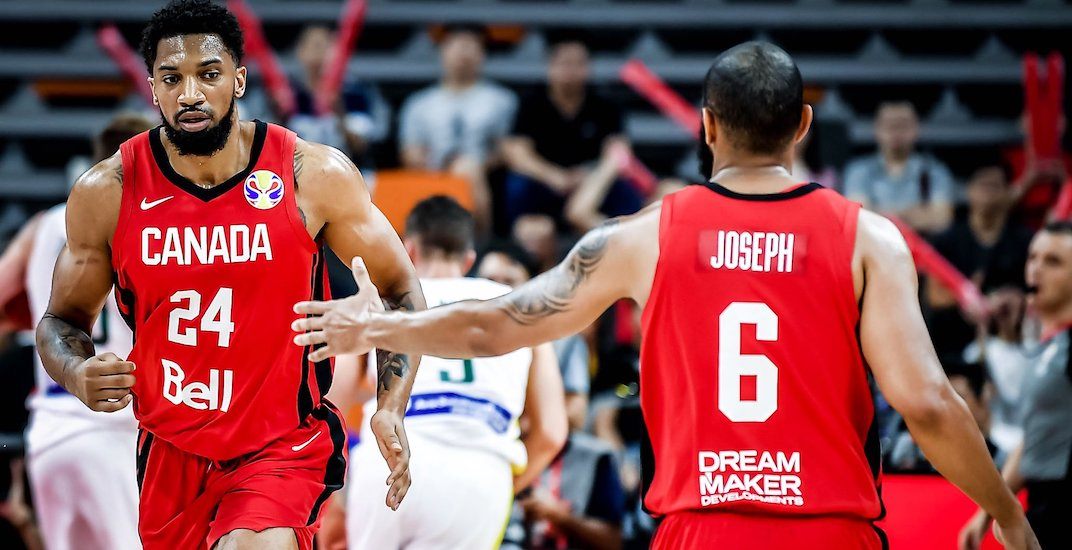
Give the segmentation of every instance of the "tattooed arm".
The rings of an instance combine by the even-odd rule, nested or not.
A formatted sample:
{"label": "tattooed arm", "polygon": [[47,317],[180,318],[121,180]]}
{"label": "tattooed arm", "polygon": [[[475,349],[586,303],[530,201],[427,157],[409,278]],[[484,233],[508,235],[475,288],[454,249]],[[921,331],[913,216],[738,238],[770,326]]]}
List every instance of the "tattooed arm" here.
{"label": "tattooed arm", "polygon": [[[618,299],[629,298],[643,306],[646,302],[658,256],[659,207],[655,205],[633,216],[612,220],[585,235],[560,265],[495,300],[461,302],[414,314],[367,312],[359,301],[298,304],[298,312],[317,314],[322,316],[299,320],[295,327],[315,331],[302,336],[297,342],[325,342],[324,355],[358,352],[372,348],[457,358],[500,355],[519,348],[532,346],[578,332],[589,324]],[[360,270],[355,270],[360,285]]]}
{"label": "tattooed arm", "polygon": [[[336,149],[299,140],[296,146],[295,161],[298,206],[307,229],[312,236],[320,235],[336,255],[349,265],[355,257],[364,257],[371,280],[365,287],[380,289],[384,307],[395,310],[423,310],[426,306],[417,276],[400,239],[388,221],[372,202],[359,170],[345,155]],[[408,488],[408,447],[402,422],[420,357],[382,351],[377,354],[377,392],[378,410],[372,421],[381,450],[392,469],[392,476],[389,480],[388,506],[396,508]],[[363,299],[380,299],[367,293],[360,293]],[[321,357],[314,352],[309,358],[317,360]]]}
{"label": "tattooed arm", "polygon": [[122,167],[120,156],[116,154],[98,164],[78,179],[68,199],[66,217],[68,241],[56,263],[50,302],[46,314],[37,327],[37,343],[42,362],[49,375],[93,410],[112,412],[123,408],[130,402],[134,365],[110,353],[96,355],[90,335],[94,321],[103,307],[112,286],[112,271],[109,240],[114,232],[118,218],[122,193]]}

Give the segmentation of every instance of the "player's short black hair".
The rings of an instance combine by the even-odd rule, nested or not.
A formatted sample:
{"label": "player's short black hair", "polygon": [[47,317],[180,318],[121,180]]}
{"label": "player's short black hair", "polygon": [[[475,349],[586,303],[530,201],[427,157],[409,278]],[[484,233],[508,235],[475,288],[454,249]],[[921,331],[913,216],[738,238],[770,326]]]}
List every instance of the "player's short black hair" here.
{"label": "player's short black hair", "polygon": [[437,251],[450,256],[458,256],[463,255],[474,248],[475,221],[472,215],[452,198],[440,194],[419,202],[408,215],[406,222],[406,236],[418,239],[422,248],[431,251]]}
{"label": "player's short black hair", "polygon": [[502,254],[523,268],[528,274],[529,278],[533,278],[540,273],[538,265],[529,252],[524,248],[514,241],[499,238],[492,240],[485,245],[481,252],[480,257],[474,265],[474,269],[478,269],[484,258],[490,254]]}
{"label": "player's short black hair", "polygon": [[160,40],[178,36],[194,34],[214,34],[219,36],[225,48],[234,60],[236,66],[241,65],[244,53],[244,40],[242,31],[236,17],[224,7],[207,0],[172,0],[167,5],[155,12],[143,31],[140,46],[140,50],[147,68],[152,73],[158,47]]}
{"label": "player's short black hair", "polygon": [[1055,234],[1065,234],[1072,235],[1072,221],[1068,220],[1059,220],[1057,221],[1052,221],[1043,226],[1042,231]]}
{"label": "player's short black hair", "polygon": [[710,109],[721,125],[729,130],[728,137],[734,145],[755,153],[766,154],[778,152],[788,145],[799,127],[803,108],[803,81],[795,62],[784,50],[770,43],[751,41],[731,48],[718,56],[707,73],[704,84],[704,107]]}

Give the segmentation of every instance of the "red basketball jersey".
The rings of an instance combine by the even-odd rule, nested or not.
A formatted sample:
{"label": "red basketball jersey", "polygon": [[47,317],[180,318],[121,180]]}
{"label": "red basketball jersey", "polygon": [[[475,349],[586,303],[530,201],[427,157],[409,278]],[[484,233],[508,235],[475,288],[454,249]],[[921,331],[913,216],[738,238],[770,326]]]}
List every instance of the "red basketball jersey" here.
{"label": "red basketball jersey", "polygon": [[778,195],[742,195],[715,184],[689,187],[663,199],[659,236],[660,254],[650,296],[643,314],[640,396],[650,442],[644,505],[655,514],[695,511],[798,515],[833,515],[871,519],[879,517],[877,436],[872,427],[873,403],[856,331],[859,319],[851,267],[859,206],[816,184],[801,185]]}
{"label": "red basketball jersey", "polygon": [[331,382],[332,363],[310,364],[307,350],[292,344],[293,303],[327,296],[326,277],[320,246],[309,237],[296,204],[293,172],[294,132],[258,121],[247,167],[224,183],[205,190],[177,173],[169,163],[158,128],[139,135],[122,145],[123,185],[122,207],[112,245],[117,301],[136,337],[129,359],[135,363],[134,411],[142,427],[185,451],[214,460],[228,460],[259,449],[295,428],[320,402]]}

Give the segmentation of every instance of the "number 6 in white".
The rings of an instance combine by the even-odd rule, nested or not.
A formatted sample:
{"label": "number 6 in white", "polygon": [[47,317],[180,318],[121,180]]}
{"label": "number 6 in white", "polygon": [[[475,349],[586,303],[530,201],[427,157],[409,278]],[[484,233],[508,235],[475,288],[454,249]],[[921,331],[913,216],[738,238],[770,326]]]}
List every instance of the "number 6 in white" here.
{"label": "number 6 in white", "polygon": [[[778,368],[767,356],[756,354],[741,355],[741,325],[753,323],[756,327],[756,339],[760,341],[776,341],[778,337],[778,317],[767,304],[755,302],[733,302],[723,311],[719,318],[718,399],[718,409],[733,422],[763,422],[770,418],[777,409]],[[756,381],[756,396],[754,400],[741,400],[741,380],[742,376],[754,376]]]}

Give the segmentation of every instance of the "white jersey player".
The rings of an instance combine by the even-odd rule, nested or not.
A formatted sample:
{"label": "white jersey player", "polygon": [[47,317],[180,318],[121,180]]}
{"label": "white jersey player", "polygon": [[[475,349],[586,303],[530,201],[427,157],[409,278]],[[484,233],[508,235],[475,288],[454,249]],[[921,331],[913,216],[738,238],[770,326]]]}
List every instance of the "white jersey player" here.
{"label": "white jersey player", "polygon": [[[28,469],[41,533],[48,550],[87,549],[140,549],[137,533],[138,499],[135,465],[137,426],[131,407],[115,413],[92,412],[48,376],[35,353],[35,390],[28,403],[31,414],[26,436]],[[66,242],[64,215],[66,205],[59,205],[46,212],[39,222],[26,270],[26,291],[35,325],[48,307],[53,267]],[[111,297],[94,327],[94,339],[98,350],[126,357],[132,346],[132,336]]]}
{"label": "white jersey player", "polygon": [[[141,547],[137,532],[138,512],[138,489],[136,475],[136,449],[137,425],[131,406],[114,414],[91,411],[49,377],[35,353],[35,389],[27,402],[31,413],[26,435],[28,470],[39,527],[46,548],[50,550],[133,550]],[[46,311],[50,297],[53,270],[58,256],[67,243],[65,219],[66,205],[59,205],[45,212],[27,231],[32,233],[32,244],[25,260],[25,289],[35,327]],[[93,336],[97,350],[126,357],[132,347],[132,335],[111,296],[96,323]],[[98,135],[94,144],[96,157],[101,160],[115,153],[123,141],[151,127],[152,123],[138,114],[120,114]]]}
{"label": "white jersey player", "polygon": [[[384,507],[378,492],[386,471],[376,445],[360,444],[353,452],[347,494],[347,531],[350,550],[493,548],[501,541],[515,491],[525,486],[551,462],[566,439],[567,427],[562,383],[552,347],[547,345],[536,348],[524,348],[503,356],[465,360],[424,356],[414,383],[405,421],[412,452],[410,466],[414,482],[404,504],[395,512]],[[484,279],[461,277],[473,263],[471,216],[446,197],[434,197],[416,206],[407,223],[406,243],[430,308],[463,300],[493,298],[509,292],[509,287]],[[362,430],[362,441],[373,440],[366,424]],[[375,402],[366,404],[366,419],[374,412]],[[524,412],[524,432],[520,424]]]}

